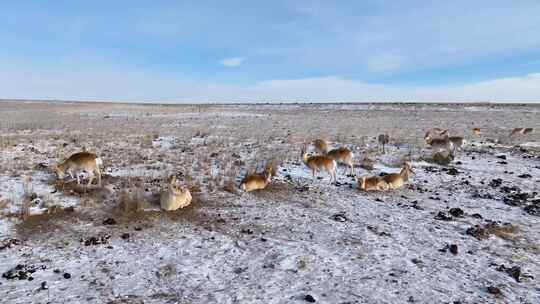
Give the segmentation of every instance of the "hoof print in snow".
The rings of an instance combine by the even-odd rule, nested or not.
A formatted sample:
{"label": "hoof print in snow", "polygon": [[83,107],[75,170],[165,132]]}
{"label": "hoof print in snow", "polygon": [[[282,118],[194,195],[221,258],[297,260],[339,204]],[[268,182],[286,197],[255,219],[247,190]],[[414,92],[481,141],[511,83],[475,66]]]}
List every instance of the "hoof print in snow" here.
{"label": "hoof print in snow", "polygon": [[113,225],[117,224],[116,220],[112,218],[108,218],[102,222],[104,223],[102,224],[107,225]]}

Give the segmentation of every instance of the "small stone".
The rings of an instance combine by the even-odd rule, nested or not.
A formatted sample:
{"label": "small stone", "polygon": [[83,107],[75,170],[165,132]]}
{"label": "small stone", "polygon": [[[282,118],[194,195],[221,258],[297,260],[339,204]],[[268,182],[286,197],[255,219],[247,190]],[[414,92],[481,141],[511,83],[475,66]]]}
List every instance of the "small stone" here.
{"label": "small stone", "polygon": [[487,286],[487,290],[490,294],[497,295],[501,295],[502,293],[502,292],[498,287],[490,286],[488,288]]}
{"label": "small stone", "polygon": [[48,282],[45,281],[41,282],[40,287],[41,290],[47,290],[48,288],[47,283]]}
{"label": "small stone", "polygon": [[449,221],[453,220],[452,219],[452,217],[447,215],[445,212],[440,211],[435,217],[436,220]]}
{"label": "small stone", "polygon": [[117,223],[115,219],[111,218],[108,218],[102,222],[104,223],[102,224],[107,225],[115,225]]}
{"label": "small stone", "polygon": [[130,234],[128,233],[123,233],[121,236],[122,239],[126,240],[130,238]]}
{"label": "small stone", "polygon": [[448,246],[450,252],[455,255],[459,254],[458,253],[458,246],[455,244],[451,244],[450,246],[449,244],[449,248]]}
{"label": "small stone", "polygon": [[449,211],[450,214],[455,217],[462,217],[464,215],[464,211],[460,208],[451,208]]}
{"label": "small stone", "polygon": [[63,276],[65,279],[70,279],[71,278],[71,274],[67,273],[64,273]]}
{"label": "small stone", "polygon": [[304,300],[307,302],[312,303],[316,302],[316,299],[312,296],[308,294],[309,295],[305,295],[304,298]]}
{"label": "small stone", "polygon": [[332,216],[331,218],[335,221],[340,222],[347,222],[347,218],[344,213],[338,213],[333,215]]}

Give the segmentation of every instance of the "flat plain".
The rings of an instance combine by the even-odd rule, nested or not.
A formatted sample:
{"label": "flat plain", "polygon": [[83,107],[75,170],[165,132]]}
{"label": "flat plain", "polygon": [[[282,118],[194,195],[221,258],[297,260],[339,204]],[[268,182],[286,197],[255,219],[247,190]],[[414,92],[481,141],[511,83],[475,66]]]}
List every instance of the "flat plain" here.
{"label": "flat plain", "polygon": [[[435,303],[540,303],[540,105],[438,104],[151,105],[110,103],[0,101],[0,293],[3,303]],[[346,167],[339,167],[337,184],[333,185],[323,172],[313,181],[299,154],[303,144],[318,138],[326,139],[333,147],[346,146],[353,151],[356,176],[398,172],[403,161],[410,161],[415,173],[406,188],[385,192],[364,192],[357,189],[356,177],[345,176]],[[58,181],[51,168],[70,155],[83,150],[94,152],[104,160],[103,186],[80,187],[72,180]],[[447,166],[431,163],[423,134],[432,127],[448,128],[451,135],[464,136],[468,143]],[[159,195],[170,175],[176,175],[193,193],[194,201],[190,206],[170,213],[159,210]],[[256,171],[270,162],[279,169],[269,188],[245,194],[238,189],[238,180],[247,173]],[[387,150],[383,155],[375,137],[385,132],[391,137]],[[533,127],[532,134],[508,136],[515,127]],[[473,135],[472,128],[481,128],[482,135]]]}

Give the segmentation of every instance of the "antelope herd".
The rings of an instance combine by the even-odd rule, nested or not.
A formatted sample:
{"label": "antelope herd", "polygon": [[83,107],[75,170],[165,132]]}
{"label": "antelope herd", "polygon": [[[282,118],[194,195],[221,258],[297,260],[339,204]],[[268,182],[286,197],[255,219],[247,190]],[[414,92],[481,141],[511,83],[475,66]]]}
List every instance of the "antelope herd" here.
{"label": "antelope herd", "polygon": [[[311,171],[312,181],[316,178],[318,172],[326,172],[330,178],[330,183],[337,183],[337,171],[338,163],[348,166],[348,176],[354,177],[353,153],[348,147],[340,147],[329,150],[330,145],[324,139],[316,139],[310,143],[318,154],[312,156],[308,152],[309,143],[304,143],[301,148],[301,158],[306,167]],[[96,176],[98,184],[101,188],[101,172],[102,160],[93,153],[85,152],[80,152],[74,154],[53,168],[58,179],[62,180],[67,172],[72,178],[76,177],[79,185],[81,184],[80,173],[85,171],[90,175],[88,185],[91,185]],[[438,162],[453,160],[456,151],[461,149],[467,144],[463,136],[450,136],[448,129],[432,128],[426,132],[424,139],[427,145],[431,147],[433,159]],[[408,183],[409,179],[414,172],[410,163],[405,161],[399,173],[384,173],[380,176],[362,176],[357,178],[358,189],[365,191],[386,191],[399,189]],[[173,175],[168,181],[167,189],[161,194],[160,205],[163,210],[170,211],[186,207],[191,203],[192,197],[188,187],[182,186]],[[271,183],[272,177],[276,174],[274,167],[268,165],[262,173],[249,174],[241,181],[239,188],[246,192],[264,189]],[[390,138],[388,134],[380,134],[377,139],[384,155],[385,151],[385,145],[389,144]],[[533,132],[533,128],[516,128],[510,133],[510,137],[520,134],[525,135]],[[473,128],[471,133],[475,136],[481,136],[482,132],[479,128]]]}

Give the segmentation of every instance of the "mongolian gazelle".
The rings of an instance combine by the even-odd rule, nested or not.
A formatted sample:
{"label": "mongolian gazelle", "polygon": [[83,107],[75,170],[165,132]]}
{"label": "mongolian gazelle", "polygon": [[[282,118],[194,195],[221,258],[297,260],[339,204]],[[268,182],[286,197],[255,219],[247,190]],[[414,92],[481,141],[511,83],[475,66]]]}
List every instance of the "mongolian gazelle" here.
{"label": "mongolian gazelle", "polygon": [[429,131],[426,134],[425,139],[427,144],[437,151],[444,150],[449,151],[453,153],[454,151],[454,146],[453,141],[449,138],[448,134],[448,130],[444,130],[435,137],[432,136]]}
{"label": "mongolian gazelle", "polygon": [[389,186],[387,182],[381,177],[377,176],[373,176],[369,177],[364,176],[359,178],[358,179],[358,187],[360,190],[367,191],[385,191],[389,189]]}
{"label": "mongolian gazelle", "polygon": [[389,143],[389,135],[387,134],[382,134],[378,135],[378,142],[381,147],[382,145],[382,151],[384,155],[385,153],[385,145]]}
{"label": "mongolian gazelle", "polygon": [[354,156],[352,152],[349,148],[343,147],[339,147],[341,148],[334,149],[328,152],[326,155],[334,160],[338,163],[342,163],[348,166],[349,166],[349,175],[354,176],[354,172],[353,159]]}
{"label": "mongolian gazelle", "polygon": [[248,192],[256,190],[260,190],[266,188],[271,181],[273,174],[273,170],[272,166],[267,166],[265,170],[261,173],[257,173],[251,174],[245,177],[241,182],[240,187],[243,191]]}
{"label": "mongolian gazelle", "polygon": [[313,141],[313,146],[314,146],[316,151],[321,154],[326,154],[328,151],[328,146],[329,148],[328,142],[322,139],[317,139]]}
{"label": "mongolian gazelle", "polygon": [[78,185],[81,184],[79,172],[86,171],[90,176],[88,185],[91,185],[95,175],[97,175],[98,181],[98,185],[101,186],[101,174],[100,167],[102,164],[102,160],[93,153],[85,152],[80,152],[72,155],[67,159],[55,167],[55,171],[59,179],[64,179],[66,170],[72,179],[76,175]]}
{"label": "mongolian gazelle", "polygon": [[175,176],[172,176],[169,181],[167,190],[161,194],[160,203],[161,209],[168,211],[173,211],[187,206],[191,203],[192,199],[191,193],[187,187],[180,186],[177,181]]}
{"label": "mongolian gazelle", "polygon": [[330,177],[330,183],[337,182],[336,173],[337,165],[336,161],[332,158],[326,155],[320,155],[310,156],[307,152],[307,145],[304,144],[302,147],[301,152],[302,159],[305,165],[311,170],[312,174],[312,179],[314,182],[317,171],[325,171],[329,173]]}
{"label": "mongolian gazelle", "polygon": [[514,128],[510,134],[509,136],[511,137],[516,134],[523,134],[521,135],[529,134],[533,132],[533,128]]}
{"label": "mongolian gazelle", "polygon": [[394,173],[388,174],[382,177],[384,181],[388,184],[389,189],[397,189],[402,187],[408,182],[410,175],[414,174],[414,170],[413,172],[411,165],[407,162],[406,162],[399,173]]}

